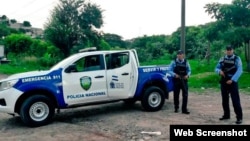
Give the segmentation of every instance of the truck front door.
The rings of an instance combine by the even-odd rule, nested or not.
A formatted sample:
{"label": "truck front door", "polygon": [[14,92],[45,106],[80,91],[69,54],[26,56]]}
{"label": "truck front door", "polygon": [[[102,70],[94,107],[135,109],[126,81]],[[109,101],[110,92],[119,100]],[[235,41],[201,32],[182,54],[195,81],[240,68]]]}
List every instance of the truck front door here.
{"label": "truck front door", "polygon": [[63,90],[65,102],[70,105],[85,103],[102,101],[108,99],[106,83],[106,73],[103,54],[100,54],[96,55],[86,56],[84,57],[79,59],[72,64],[75,66],[75,71],[68,73],[63,73]]}

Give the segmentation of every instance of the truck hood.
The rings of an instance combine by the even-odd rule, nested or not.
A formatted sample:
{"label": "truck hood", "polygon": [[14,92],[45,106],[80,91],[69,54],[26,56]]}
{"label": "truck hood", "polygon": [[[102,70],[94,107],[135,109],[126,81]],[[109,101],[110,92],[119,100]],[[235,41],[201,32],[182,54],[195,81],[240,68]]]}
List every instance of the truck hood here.
{"label": "truck hood", "polygon": [[33,71],[21,73],[19,73],[11,75],[5,79],[16,79],[28,77],[37,76],[48,74],[50,71],[46,70],[47,71]]}

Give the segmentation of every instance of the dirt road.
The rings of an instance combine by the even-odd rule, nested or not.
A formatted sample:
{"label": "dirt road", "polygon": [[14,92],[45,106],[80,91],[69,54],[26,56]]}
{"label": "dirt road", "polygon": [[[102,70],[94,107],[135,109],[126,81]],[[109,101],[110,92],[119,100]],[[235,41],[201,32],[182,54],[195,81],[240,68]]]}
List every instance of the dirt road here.
{"label": "dirt road", "polygon": [[[194,125],[207,124],[213,125],[220,124],[229,124],[235,125],[235,115],[231,107],[231,119],[226,121],[219,121],[218,118],[222,116],[221,98],[218,90],[208,89],[200,92],[190,91],[188,107],[191,113],[190,115],[185,115],[181,113],[174,113],[173,102],[173,97],[171,93],[162,110],[155,112],[144,112],[141,108],[140,102],[138,102],[133,106],[125,106],[122,102],[106,104],[102,105],[63,110],[55,116],[54,121],[50,124],[45,126],[34,128],[26,127],[21,121],[19,117],[12,117],[11,115],[0,113],[0,140],[9,141],[42,141],[46,140],[51,141],[123,141],[169,141],[169,127],[173,124],[196,124]],[[244,116],[243,124],[250,124],[250,90],[247,92],[241,92],[241,98]],[[143,134],[142,131],[151,132],[158,132],[160,135]]]}

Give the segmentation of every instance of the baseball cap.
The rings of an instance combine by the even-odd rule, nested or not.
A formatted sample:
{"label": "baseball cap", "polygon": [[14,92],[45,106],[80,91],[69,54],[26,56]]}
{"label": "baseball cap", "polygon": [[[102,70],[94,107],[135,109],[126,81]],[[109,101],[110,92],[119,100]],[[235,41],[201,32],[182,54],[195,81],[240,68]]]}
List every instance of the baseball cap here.
{"label": "baseball cap", "polygon": [[185,53],[181,50],[178,50],[177,53],[178,54],[182,54]]}
{"label": "baseball cap", "polygon": [[234,48],[232,46],[228,45],[226,48],[226,50],[232,50]]}

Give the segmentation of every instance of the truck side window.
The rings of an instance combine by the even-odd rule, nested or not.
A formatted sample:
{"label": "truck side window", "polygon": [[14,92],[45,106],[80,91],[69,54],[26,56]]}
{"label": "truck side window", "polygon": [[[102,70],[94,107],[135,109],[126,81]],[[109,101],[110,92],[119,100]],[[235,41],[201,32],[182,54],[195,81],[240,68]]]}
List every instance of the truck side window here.
{"label": "truck side window", "polygon": [[99,70],[103,69],[101,67],[100,59],[100,55],[94,55],[92,56],[88,56],[85,58],[84,65],[84,71],[92,71]]}
{"label": "truck side window", "polygon": [[77,70],[77,72],[92,71],[101,70],[105,69],[104,68],[103,60],[101,55],[94,55],[90,56],[87,56],[82,58],[75,62]]}
{"label": "truck side window", "polygon": [[116,68],[121,67],[121,62],[120,58],[116,57],[114,57],[110,60],[112,60],[111,63],[112,68]]}
{"label": "truck side window", "polygon": [[129,53],[127,52],[123,52],[121,53],[116,53],[110,54],[105,56],[107,68],[109,69],[113,69],[121,67],[127,64],[128,64],[129,60]]}

